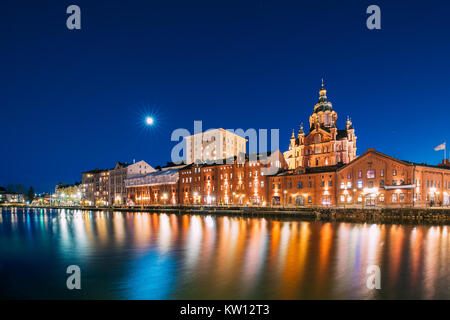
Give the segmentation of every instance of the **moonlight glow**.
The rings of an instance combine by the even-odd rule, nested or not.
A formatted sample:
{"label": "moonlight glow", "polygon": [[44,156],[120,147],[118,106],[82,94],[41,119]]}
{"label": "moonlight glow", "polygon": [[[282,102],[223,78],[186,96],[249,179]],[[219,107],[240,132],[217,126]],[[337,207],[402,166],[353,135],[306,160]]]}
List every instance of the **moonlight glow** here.
{"label": "moonlight glow", "polygon": [[153,125],[154,123],[154,119],[152,117],[148,116],[149,117],[146,117],[145,121],[147,125]]}

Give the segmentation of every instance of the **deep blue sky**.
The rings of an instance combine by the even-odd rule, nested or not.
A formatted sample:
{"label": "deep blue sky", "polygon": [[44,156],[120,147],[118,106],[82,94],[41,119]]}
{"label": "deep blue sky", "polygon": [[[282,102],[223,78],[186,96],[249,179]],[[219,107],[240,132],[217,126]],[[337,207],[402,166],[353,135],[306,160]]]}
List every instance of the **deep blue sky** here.
{"label": "deep blue sky", "polygon": [[[328,96],[338,114],[339,127],[343,127],[347,114],[352,117],[358,140],[358,155],[370,147],[405,160],[435,164],[441,161],[444,153],[432,151],[435,146],[446,140],[450,143],[448,125],[450,117],[450,49],[448,16],[450,5],[443,1],[303,1],[231,0],[185,1],[98,1],[8,1],[0,5],[1,41],[0,115],[1,122],[0,186],[15,183],[33,185],[37,191],[49,191],[60,181],[73,182],[81,179],[81,172],[88,169],[112,167],[116,161],[145,160],[154,166],[170,161],[170,150],[176,144],[170,141],[170,133],[177,128],[193,129],[193,120],[203,120],[204,128],[279,128],[281,149],[287,149],[292,128],[307,122],[317,100],[320,78],[324,78]],[[71,4],[80,5],[82,13],[82,31],[71,31],[66,28],[66,7]],[[366,7],[371,4],[379,4],[382,14],[382,29],[373,31],[366,29]],[[157,125],[150,131],[142,125],[146,112],[156,113]]]}

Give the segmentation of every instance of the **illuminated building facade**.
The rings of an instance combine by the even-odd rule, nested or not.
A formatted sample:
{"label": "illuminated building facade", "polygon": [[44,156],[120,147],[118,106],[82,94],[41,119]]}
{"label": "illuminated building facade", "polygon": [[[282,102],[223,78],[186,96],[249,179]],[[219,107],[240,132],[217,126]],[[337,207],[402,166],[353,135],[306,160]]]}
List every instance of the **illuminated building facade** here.
{"label": "illuminated building facade", "polygon": [[175,205],[179,204],[179,194],[178,190],[179,172],[185,165],[179,166],[172,166],[161,168],[161,169],[147,174],[134,176],[125,180],[125,184],[127,192],[127,204],[133,206],[160,205]]}
{"label": "illuminated building facade", "polygon": [[326,167],[307,168],[300,171],[291,171],[283,172],[277,175],[271,176],[268,179],[270,206],[276,206],[304,207],[311,206],[331,206],[336,204],[335,190],[336,188],[336,174],[337,166],[330,166]]}
{"label": "illuminated building facade", "polygon": [[322,87],[319,93],[319,99],[309,120],[309,133],[306,135],[302,124],[296,137],[293,129],[288,151],[283,154],[288,164],[290,169],[331,166],[339,164],[345,164],[351,162],[356,156],[356,142],[357,138],[351,121],[348,117],[345,129],[339,130],[337,127],[337,114],[333,109],[331,102],[328,101],[325,90],[322,82]]}
{"label": "illuminated building facade", "polygon": [[180,180],[179,184],[180,196],[180,203],[186,205],[196,204],[211,205],[267,205],[268,195],[267,176],[275,174],[281,170],[286,170],[288,166],[279,150],[266,155],[259,155],[253,158],[246,155],[244,160],[237,157],[223,164],[204,165],[200,164],[192,164],[180,170]]}
{"label": "illuminated building facade", "polygon": [[81,204],[82,192],[82,187],[80,183],[70,184],[72,185],[62,183],[55,186],[55,192],[53,195],[53,203],[55,204],[64,206],[79,205]]}
{"label": "illuminated building facade", "polygon": [[109,200],[110,205],[122,205],[126,204],[127,200],[127,192],[125,184],[125,180],[134,177],[147,174],[155,171],[156,170],[144,161],[139,161],[131,164],[119,162],[117,162],[114,168],[109,171],[109,188],[108,192]]}
{"label": "illuminated building facade", "polygon": [[[209,164],[171,165],[147,174],[138,175],[124,180],[127,193],[127,205],[136,206],[169,205],[175,206],[208,205],[245,206],[300,207],[409,207],[450,206],[450,167],[434,166],[402,161],[368,148],[366,152],[349,163],[330,166],[290,169],[282,154],[277,151],[264,158],[260,156],[253,160],[247,156],[243,159],[233,158],[223,164]],[[90,183],[86,178],[81,186],[91,188],[95,205],[102,205],[100,194],[102,172],[86,172],[87,178],[92,179],[97,178]],[[96,181],[100,185],[98,190],[90,186],[97,186]]]}
{"label": "illuminated building facade", "polygon": [[82,173],[81,197],[81,201],[82,205],[97,206],[105,206],[109,205],[109,171],[102,169],[93,169],[95,170],[87,171]]}
{"label": "illuminated building facade", "polygon": [[345,165],[315,168],[308,168],[298,172],[292,171],[284,172],[269,178],[271,205],[276,206],[324,206],[347,207],[414,207],[437,206],[450,206],[450,168],[442,166],[435,166],[399,160],[369,148],[367,152]]}

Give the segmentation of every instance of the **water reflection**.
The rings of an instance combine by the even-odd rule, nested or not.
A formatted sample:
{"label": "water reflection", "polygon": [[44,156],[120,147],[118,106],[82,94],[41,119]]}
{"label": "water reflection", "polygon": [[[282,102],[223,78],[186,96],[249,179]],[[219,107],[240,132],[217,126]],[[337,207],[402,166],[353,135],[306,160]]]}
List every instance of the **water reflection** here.
{"label": "water reflection", "polygon": [[[417,226],[281,221],[259,218],[224,217],[144,213],[96,212],[61,210],[3,210],[0,216],[0,261],[3,275],[0,294],[6,297],[43,298],[103,298],[136,299],[360,299],[386,298],[449,299],[450,278],[448,268],[450,261],[450,239],[447,226]],[[64,287],[66,277],[65,268],[71,264],[78,264],[82,270],[82,292],[69,292]],[[367,269],[371,265],[380,265],[382,290],[370,290],[366,287]]]}

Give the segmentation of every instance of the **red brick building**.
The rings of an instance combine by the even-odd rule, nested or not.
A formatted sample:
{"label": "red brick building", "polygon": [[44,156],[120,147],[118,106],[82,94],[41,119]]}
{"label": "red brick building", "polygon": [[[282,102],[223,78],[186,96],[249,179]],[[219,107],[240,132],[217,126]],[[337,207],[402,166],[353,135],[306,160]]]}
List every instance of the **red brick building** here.
{"label": "red brick building", "polygon": [[278,150],[265,157],[258,155],[255,160],[246,156],[245,159],[236,157],[227,163],[210,165],[200,164],[192,164],[180,170],[179,177],[180,203],[186,205],[196,204],[211,205],[267,205],[268,199],[268,195],[267,176],[272,175],[281,170],[287,170],[287,164],[282,155]]}
{"label": "red brick building", "polygon": [[369,148],[367,152],[345,165],[303,169],[297,172],[293,171],[284,172],[269,178],[271,205],[288,206],[327,206],[350,207],[413,207],[436,206],[450,206],[450,168],[415,163],[399,160]]}

